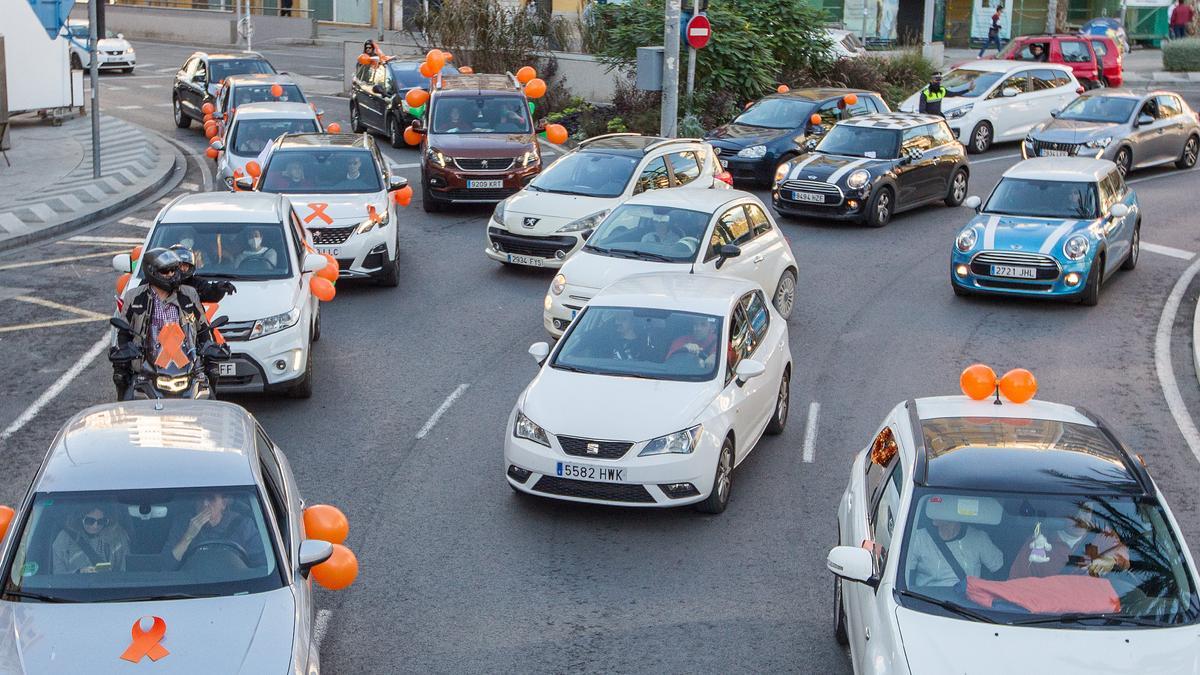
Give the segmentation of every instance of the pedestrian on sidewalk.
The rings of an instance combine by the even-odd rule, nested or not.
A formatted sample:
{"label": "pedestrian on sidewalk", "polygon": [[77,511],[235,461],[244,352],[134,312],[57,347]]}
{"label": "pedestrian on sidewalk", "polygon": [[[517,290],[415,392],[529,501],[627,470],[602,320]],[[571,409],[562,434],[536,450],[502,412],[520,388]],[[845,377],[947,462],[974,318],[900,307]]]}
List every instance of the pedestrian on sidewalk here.
{"label": "pedestrian on sidewalk", "polygon": [[1188,37],[1188,28],[1194,16],[1194,11],[1190,6],[1186,0],[1177,0],[1176,6],[1172,9],[1169,20],[1169,35],[1171,39],[1182,39]]}
{"label": "pedestrian on sidewalk", "polygon": [[1000,23],[1004,4],[999,4],[992,16],[987,38],[984,44],[981,48],[978,54],[978,58],[982,58],[988,47],[994,43],[997,50],[997,56],[1001,51],[1000,33],[1001,27]]}

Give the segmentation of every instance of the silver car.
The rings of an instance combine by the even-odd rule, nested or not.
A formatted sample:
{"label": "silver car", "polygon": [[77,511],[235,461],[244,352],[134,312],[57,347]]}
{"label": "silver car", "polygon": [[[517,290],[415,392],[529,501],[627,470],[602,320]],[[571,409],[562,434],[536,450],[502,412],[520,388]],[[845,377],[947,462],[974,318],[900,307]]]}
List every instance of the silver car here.
{"label": "silver car", "polygon": [[1200,147],[1200,123],[1196,114],[1178,94],[1165,91],[1142,93],[1123,90],[1102,89],[1083,94],[1059,111],[1052,113],[1053,118],[1034,127],[1022,142],[1022,154],[1025,158],[1055,156],[1082,156],[1108,159],[1116,163],[1123,175],[1132,170],[1173,162],[1181,169],[1188,169],[1195,165]]}
{"label": "silver car", "polygon": [[0,588],[0,672],[37,673],[111,672],[151,658],[170,672],[257,673],[318,673],[320,660],[314,636],[314,597],[309,570],[332,556],[331,543],[304,539],[303,504],[287,458],[265,435],[252,416],[239,406],[218,401],[178,401],[110,403],[79,412],[60,430],[2,542],[3,584]]}

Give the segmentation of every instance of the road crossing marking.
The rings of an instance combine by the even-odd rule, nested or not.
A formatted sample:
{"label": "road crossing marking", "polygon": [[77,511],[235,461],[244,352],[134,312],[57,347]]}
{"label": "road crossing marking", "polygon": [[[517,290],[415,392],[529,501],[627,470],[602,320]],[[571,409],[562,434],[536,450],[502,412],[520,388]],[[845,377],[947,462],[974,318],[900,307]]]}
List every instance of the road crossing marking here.
{"label": "road crossing marking", "polygon": [[125,91],[128,87],[124,87],[115,85],[106,85],[106,89],[110,91]]}
{"label": "road crossing marking", "polygon": [[56,381],[48,388],[6,428],[0,434],[0,442],[5,441],[31,421],[42,409],[60,393],[84,370],[89,366],[110,343],[110,336],[106,330],[104,335],[95,343]]}
{"label": "road crossing marking", "polygon": [[971,160],[969,164],[973,165],[1016,158],[1022,157],[1020,154],[1010,154],[1008,155],[1004,155],[975,160]]}
{"label": "road crossing marking", "polygon": [[81,235],[71,237],[60,243],[95,244],[139,245],[144,241],[140,238],[122,237],[112,237]]}
{"label": "road crossing marking", "polygon": [[128,252],[123,250],[87,254],[65,257],[45,259],[15,263],[11,263],[0,265],[0,271],[67,262],[72,262],[86,259],[102,257],[111,257],[118,254]]}
{"label": "road crossing marking", "polygon": [[1154,244],[1146,242],[1142,242],[1140,246],[1143,251],[1167,256],[1183,260],[1191,260],[1196,254],[1185,250],[1167,246]]}
{"label": "road crossing marking", "polygon": [[1200,462],[1200,434],[1188,411],[1177,384],[1171,360],[1171,336],[1177,313],[1186,291],[1192,280],[1200,270],[1200,259],[1188,267],[1175,284],[1164,306],[1155,337],[1154,357],[1156,373],[1170,412],[1181,434],[1196,459]]}
{"label": "road crossing marking", "polygon": [[116,106],[115,109],[120,110],[136,110],[144,108],[142,105],[125,105],[123,106]]}
{"label": "road crossing marking", "polygon": [[802,458],[805,463],[812,463],[814,459],[817,428],[820,406],[819,402],[813,401],[810,405],[807,418],[802,447]]}
{"label": "road crossing marking", "polygon": [[[159,68],[154,70],[154,72],[159,73],[168,73],[173,72],[178,70],[178,68],[172,67],[165,68]],[[154,64],[149,64],[152,65]]]}
{"label": "road crossing marking", "polygon": [[76,314],[91,319],[100,319],[107,320],[109,316],[84,309],[71,306],[40,298],[33,296],[23,295],[11,297],[11,299]]}
{"label": "road crossing marking", "polygon": [[141,87],[139,88],[146,89],[157,89],[161,88],[161,85],[153,84],[144,84],[139,86]]}
{"label": "road crossing marking", "polygon": [[154,104],[154,107],[159,108],[169,108],[173,107],[173,104],[168,102],[169,103],[162,103]]}
{"label": "road crossing marking", "polygon": [[178,187],[183,190],[188,191],[197,191],[201,188],[197,183],[191,182],[181,182]]}
{"label": "road crossing marking", "polygon": [[418,432],[416,436],[418,440],[423,439],[432,429],[451,406],[467,389],[470,385],[463,383],[458,386],[443,402]]}
{"label": "road crossing marking", "polygon": [[117,223],[148,229],[152,226],[152,221],[140,218],[129,216],[120,219]]}

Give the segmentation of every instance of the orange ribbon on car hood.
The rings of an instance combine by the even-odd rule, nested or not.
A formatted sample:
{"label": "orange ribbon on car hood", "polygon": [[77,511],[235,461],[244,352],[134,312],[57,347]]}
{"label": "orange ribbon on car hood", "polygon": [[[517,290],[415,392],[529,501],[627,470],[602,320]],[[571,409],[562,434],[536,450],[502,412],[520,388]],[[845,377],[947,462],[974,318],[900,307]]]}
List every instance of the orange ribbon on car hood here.
{"label": "orange ribbon on car hood", "polygon": [[190,359],[184,354],[182,347],[185,336],[181,326],[177,323],[168,323],[159,331],[158,340],[160,346],[158,355],[154,363],[159,369],[164,368],[173,363],[180,368],[184,368],[190,363]]}
{"label": "orange ribbon on car hood", "polygon": [[[161,617],[153,616],[139,618],[133,623],[131,632],[132,636],[132,641],[128,648],[120,655],[121,659],[137,663],[144,657],[148,656],[151,660],[156,661],[167,656],[170,652],[164,647],[160,643],[165,635],[166,629],[165,621]],[[153,618],[153,625],[149,631],[142,631],[141,622],[143,618]]]}
{"label": "orange ribbon on car hood", "polygon": [[327,225],[333,224],[333,219],[325,213],[325,209],[328,207],[328,203],[310,203],[306,205],[311,209],[311,213],[305,217],[303,222],[307,225],[314,219],[319,218]]}

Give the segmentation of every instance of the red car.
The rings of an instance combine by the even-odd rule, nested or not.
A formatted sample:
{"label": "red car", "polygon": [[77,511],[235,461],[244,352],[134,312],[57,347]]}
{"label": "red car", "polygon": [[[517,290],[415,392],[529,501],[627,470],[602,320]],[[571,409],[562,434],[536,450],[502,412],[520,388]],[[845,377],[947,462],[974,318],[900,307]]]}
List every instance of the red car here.
{"label": "red car", "polygon": [[[1122,58],[1118,47],[1109,36],[1052,35],[1036,36],[1021,36],[1013,39],[1006,48],[997,58],[1027,61],[1040,61],[1067,65],[1071,67],[1076,78],[1088,89],[1104,86],[1119,87],[1123,80]],[[1040,57],[1034,54],[1034,45],[1041,45],[1042,51]]]}

